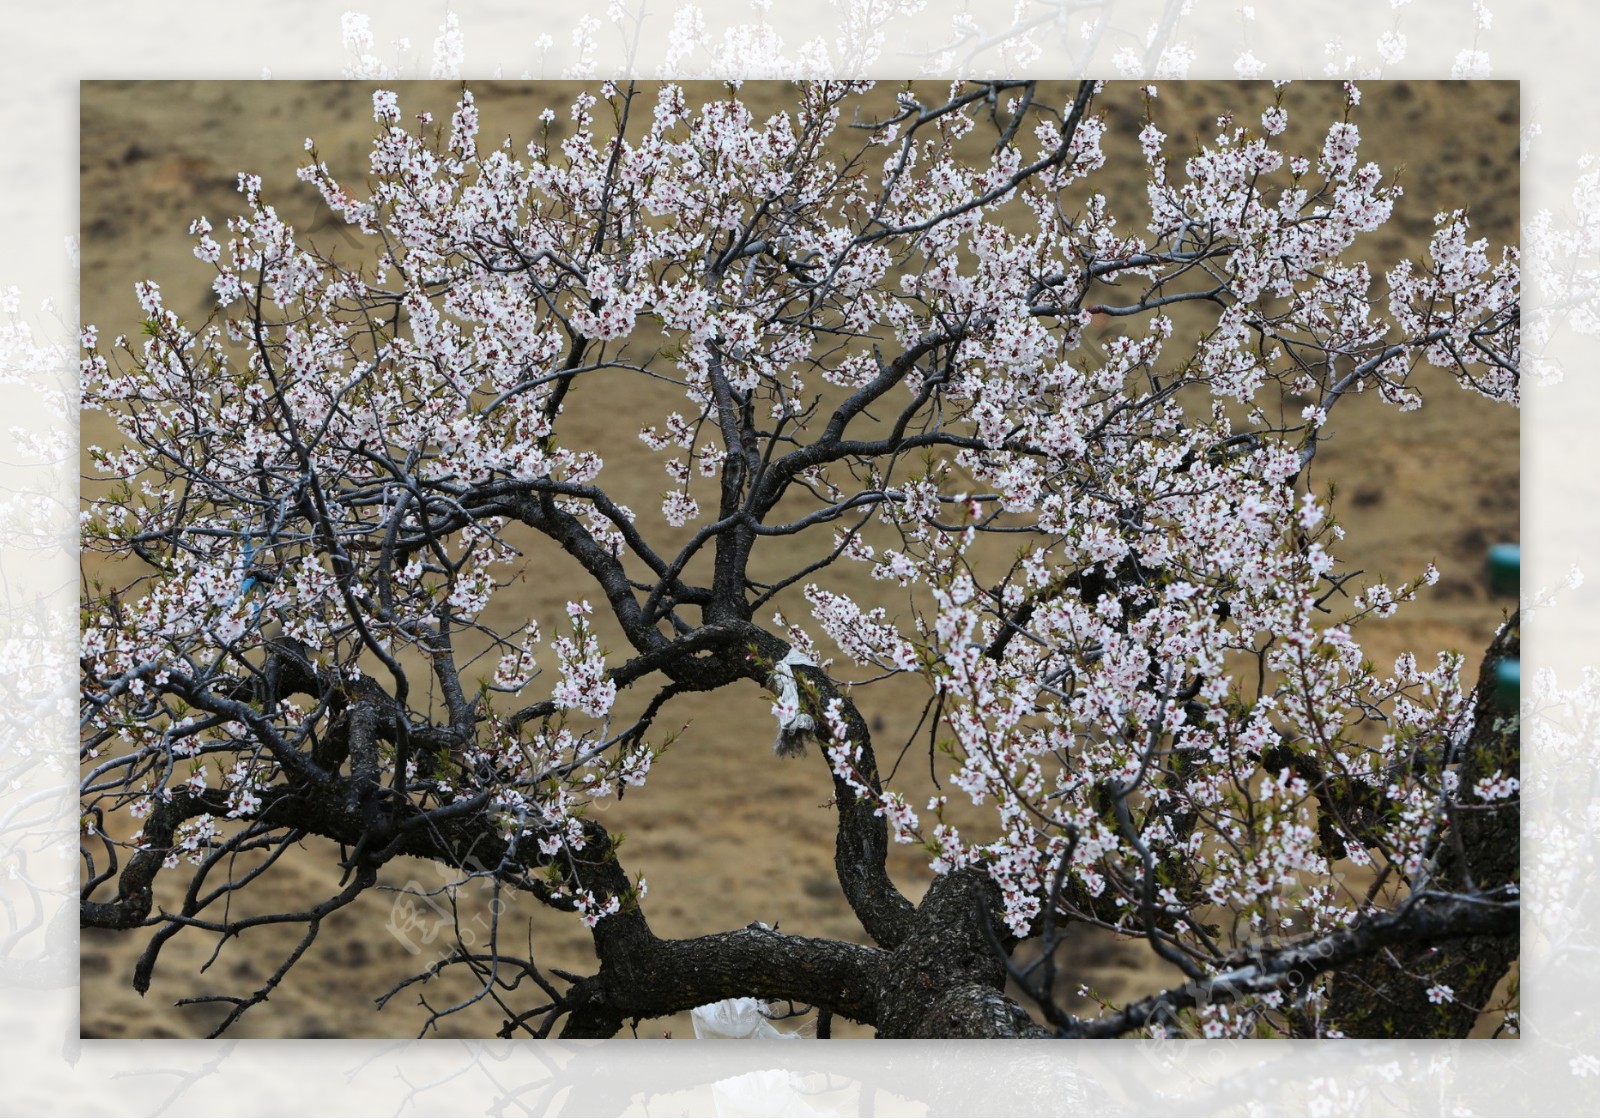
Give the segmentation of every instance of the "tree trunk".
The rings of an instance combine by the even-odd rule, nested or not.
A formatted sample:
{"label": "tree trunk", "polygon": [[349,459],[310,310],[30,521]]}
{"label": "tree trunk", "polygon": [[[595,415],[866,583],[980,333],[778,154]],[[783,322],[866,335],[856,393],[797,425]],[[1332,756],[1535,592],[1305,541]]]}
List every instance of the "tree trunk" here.
{"label": "tree trunk", "polygon": [[890,956],[879,990],[877,1025],[880,1038],[1005,1038],[1045,1036],[1045,1031],[1003,992],[1007,977],[1005,961],[990,931],[997,926],[1001,899],[998,887],[983,871],[969,867],[938,877],[916,911],[908,937]]}

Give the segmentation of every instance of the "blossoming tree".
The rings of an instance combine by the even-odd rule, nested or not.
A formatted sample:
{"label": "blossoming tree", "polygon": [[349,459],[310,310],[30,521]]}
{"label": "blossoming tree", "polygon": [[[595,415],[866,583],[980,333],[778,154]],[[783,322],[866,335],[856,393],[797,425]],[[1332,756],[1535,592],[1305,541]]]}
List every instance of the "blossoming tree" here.
{"label": "blossoming tree", "polygon": [[[867,110],[862,82],[799,85],[791,111],[759,121],[737,96],[691,106],[680,89],[605,85],[573,105],[574,134],[556,146],[484,144],[470,91],[445,127],[404,127],[396,95],[378,93],[368,189],[339,181],[314,151],[302,172],[366,254],[310,248],[243,175],[244,212],[222,232],[195,221],[196,255],[215,267],[213,319],[186,324],[144,283],[142,344],[84,331],[83,404],[113,417],[124,441],[93,456],[107,488],[84,504],[83,545],[144,566],[118,586],[86,585],[82,658],[83,925],[155,931],[134,980],[146,988],[162,944],[184,929],[230,937],[257,923],[300,923],[305,937],[260,988],[228,1001],[220,1032],[279,985],[330,914],[376,886],[393,859],[418,856],[560,911],[593,930],[594,974],[550,973],[502,936],[461,944],[433,968],[468,971],[505,1010],[505,1034],[610,1036],[626,1023],[736,997],[803,1002],[894,1036],[1097,1036],[1190,1030],[1210,1035],[1463,1034],[1518,952],[1516,715],[1461,682],[1458,655],[1375,668],[1356,636],[1438,577],[1352,588],[1329,498],[1307,481],[1338,404],[1358,391],[1413,409],[1420,367],[1447,369],[1466,391],[1517,403],[1518,256],[1473,239],[1465,211],[1439,213],[1428,257],[1375,276],[1358,249],[1389,217],[1400,188],[1358,157],[1358,89],[1313,155],[1284,155],[1289,91],[1182,157],[1169,151],[1152,89],[1145,93],[1146,222],[1135,233],[1095,188],[1106,130],[1098,84],[954,83],[931,104],[908,90]],[[594,809],[676,761],[657,720],[680,695],[766,688],[782,755],[820,755],[833,777],[837,878],[869,944],[802,937],[758,924],[676,941],[652,933],[645,894]],[[1187,981],[1086,1018],[1057,998],[1063,931],[1077,922],[1139,939]],[[881,777],[858,680],[870,673],[920,679],[940,795],[913,800]],[[607,449],[564,439],[563,413],[600,393],[666,472],[660,506],[630,509],[607,474]],[[239,915],[231,904],[308,834],[342,845],[340,890],[295,912]],[[566,565],[590,587],[560,614],[496,628],[483,619],[529,572]],[[936,877],[915,904],[885,870],[891,842],[922,846]],[[891,597],[857,602],[829,574],[862,563]],[[1516,624],[1503,628],[1485,664],[1515,656]],[[182,879],[173,905],[156,904],[163,876]],[[1094,321],[1118,325],[1102,347],[1085,338]],[[776,615],[777,601],[804,601],[810,618]]]}

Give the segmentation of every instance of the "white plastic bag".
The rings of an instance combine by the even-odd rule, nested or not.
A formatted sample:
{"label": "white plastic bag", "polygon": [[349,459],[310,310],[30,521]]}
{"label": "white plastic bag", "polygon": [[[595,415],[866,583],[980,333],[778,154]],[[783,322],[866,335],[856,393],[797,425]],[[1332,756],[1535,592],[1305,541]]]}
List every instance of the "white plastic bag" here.
{"label": "white plastic bag", "polygon": [[724,1000],[691,1009],[691,1016],[696,1038],[703,1039],[802,1039],[803,1033],[779,1029],[763,1014],[765,1003],[749,996]]}

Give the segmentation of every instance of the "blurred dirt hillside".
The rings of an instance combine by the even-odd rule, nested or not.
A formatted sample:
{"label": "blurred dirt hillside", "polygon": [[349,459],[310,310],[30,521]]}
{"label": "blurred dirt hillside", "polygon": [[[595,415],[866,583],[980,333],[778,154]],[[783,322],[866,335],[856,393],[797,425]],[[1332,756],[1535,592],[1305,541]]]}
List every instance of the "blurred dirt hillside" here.
{"label": "blurred dirt hillside", "polygon": [[[202,214],[220,231],[240,206],[237,173],[260,174],[265,196],[305,239],[327,250],[356,243],[296,175],[308,136],[339,178],[360,184],[372,135],[372,84],[357,82],[94,82],[81,85],[81,316],[106,338],[140,335],[134,282],[154,278],[172,309],[194,322],[212,308],[211,268],[194,258],[187,226]],[[604,809],[606,827],[626,835],[623,863],[650,880],[646,911],[659,935],[687,937],[761,921],[801,935],[863,939],[833,876],[832,786],[815,750],[798,762],[772,757],[770,697],[753,688],[681,705],[688,728],[638,792]],[[1434,560],[1444,577],[1421,601],[1364,630],[1369,655],[1382,667],[1405,649],[1467,652],[1469,676],[1510,602],[1489,597],[1481,572],[1487,544],[1518,538],[1518,415],[1423,372],[1424,408],[1401,416],[1368,394],[1342,402],[1312,484],[1337,483],[1336,513],[1349,534],[1341,555],[1372,575],[1403,581]],[[1360,157],[1397,172],[1406,191],[1389,226],[1368,240],[1364,253],[1376,268],[1425,253],[1436,211],[1467,207],[1476,233],[1497,246],[1517,239],[1518,89],[1516,83],[1368,83],[1354,118],[1363,133]],[[402,990],[380,1012],[373,1001],[440,954],[449,931],[397,892],[374,891],[328,921],[318,941],[271,1000],[245,1014],[230,1037],[411,1037],[427,1018],[418,996],[437,1008],[473,993],[438,983]],[[252,991],[300,937],[301,927],[257,929],[217,950],[213,937],[189,931],[166,944],[148,996],[132,991],[131,971],[151,932],[83,934],[81,1033],[92,1038],[204,1036],[223,1011],[208,1006],[174,1007],[184,997]],[[636,438],[626,397],[613,396],[563,418],[565,440],[598,449],[617,499],[645,509],[661,486],[659,468]],[[1252,122],[1273,98],[1270,83],[1161,83],[1154,110],[1176,157],[1215,135],[1220,112]],[[1091,180],[1132,233],[1144,224],[1143,98],[1132,84],[1110,86],[1097,105],[1108,120],[1108,166]],[[560,139],[575,83],[472,82],[487,142],[509,134],[519,150],[538,132],[541,109],[555,109],[552,139]],[[1082,982],[1111,1002],[1149,992],[1160,979],[1144,946],[1083,935],[1067,968],[1072,989]],[[295,910],[337,891],[337,850],[309,840],[297,862],[283,862],[254,888],[259,906]],[[504,631],[519,628],[528,611],[552,619],[566,600],[595,594],[576,573],[551,563],[516,596],[501,594],[482,620]],[[575,918],[526,905],[515,910],[540,964],[587,972],[594,965],[586,934]],[[886,773],[923,710],[917,687],[858,691]],[[1343,107],[1338,84],[1296,83],[1286,93],[1292,144],[1311,154]],[[460,87],[442,83],[392,83],[407,117],[425,109],[446,121]],[[440,1024],[448,1036],[493,1036],[503,1016],[485,1002]],[[761,118],[785,109],[793,97],[787,83],[746,83],[740,94]],[[919,851],[895,848],[890,870],[914,899],[929,875]],[[926,751],[909,750],[897,781],[914,802],[930,787]],[[392,865],[382,881],[434,890],[450,879],[427,865]],[[826,576],[860,601],[887,601],[859,564]],[[683,1015],[639,1025],[640,1037],[693,1036]],[[113,443],[116,434],[103,416],[89,415],[83,423],[82,445]],[[723,85],[690,84],[689,103],[727,95]]]}

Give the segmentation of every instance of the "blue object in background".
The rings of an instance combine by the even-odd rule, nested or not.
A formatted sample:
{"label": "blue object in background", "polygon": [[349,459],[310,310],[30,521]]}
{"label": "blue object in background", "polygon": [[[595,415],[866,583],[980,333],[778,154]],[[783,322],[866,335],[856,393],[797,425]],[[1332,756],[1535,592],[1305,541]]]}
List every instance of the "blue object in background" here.
{"label": "blue object in background", "polygon": [[[1487,558],[1488,579],[1492,594],[1517,595],[1520,589],[1520,548],[1518,544],[1502,543],[1489,547]],[[1520,704],[1520,661],[1507,659],[1495,666],[1494,692],[1496,702],[1503,710],[1514,711]]]}
{"label": "blue object in background", "polygon": [[244,546],[243,566],[245,573],[245,577],[240,584],[236,601],[247,596],[257,583],[256,577],[252,574],[253,561],[256,550],[253,539],[247,537]]}
{"label": "blue object in background", "polygon": [[1495,668],[1495,697],[1499,705],[1505,710],[1516,710],[1520,700],[1520,660],[1502,660]]}
{"label": "blue object in background", "polygon": [[[243,565],[244,575],[231,605],[247,598],[258,584],[258,579],[253,573],[253,563],[257,548],[252,538],[247,537],[244,543]],[[250,625],[259,623],[264,604],[261,598],[257,598],[251,605]]]}
{"label": "blue object in background", "polygon": [[1503,543],[1490,546],[1487,559],[1490,590],[1496,594],[1516,594],[1520,589],[1520,545],[1512,543]]}

